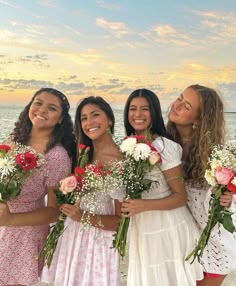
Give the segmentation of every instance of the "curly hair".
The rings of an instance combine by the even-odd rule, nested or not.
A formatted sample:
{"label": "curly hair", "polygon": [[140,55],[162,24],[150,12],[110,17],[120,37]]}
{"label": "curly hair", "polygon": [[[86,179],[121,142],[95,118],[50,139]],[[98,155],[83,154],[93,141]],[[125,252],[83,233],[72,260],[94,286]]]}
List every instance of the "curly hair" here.
{"label": "curly hair", "polygon": [[150,90],[146,89],[142,88],[144,89],[138,89],[132,92],[129,96],[126,102],[124,110],[124,124],[126,133],[128,136],[136,133],[135,132],[135,131],[131,124],[129,123],[128,116],[130,104],[133,99],[138,97],[142,97],[146,99],[149,105],[151,118],[151,125],[149,130],[152,135],[157,135],[170,138],[167,134],[162,114],[160,103],[158,98],[156,94]]}
{"label": "curly hair", "polygon": [[51,138],[47,144],[45,152],[47,152],[55,146],[56,144],[61,143],[66,150],[69,156],[71,157],[73,166],[75,165],[76,155],[76,145],[75,136],[73,130],[73,123],[69,114],[69,110],[70,106],[68,101],[65,95],[61,92],[55,89],[51,88],[41,88],[40,90],[36,91],[29,103],[28,103],[20,114],[18,120],[15,124],[15,127],[11,135],[14,141],[18,142],[22,144],[27,144],[29,139],[32,127],[32,123],[29,117],[29,112],[31,105],[34,100],[36,96],[43,92],[46,92],[51,94],[59,99],[62,109],[62,113],[63,119],[61,123],[56,125],[53,131]]}
{"label": "curly hair", "polygon": [[75,115],[75,133],[77,140],[78,144],[83,144],[90,147],[90,149],[88,153],[89,157],[90,162],[91,161],[93,157],[94,148],[93,147],[92,141],[88,136],[87,137],[83,131],[81,124],[81,112],[84,106],[88,104],[92,104],[98,106],[98,108],[102,110],[106,115],[111,122],[110,130],[111,134],[114,134],[115,117],[111,107],[110,106],[102,97],[96,96],[91,96],[86,98],[85,98],[81,101],[77,107],[77,109]]}
{"label": "curly hair", "polygon": [[[225,133],[224,107],[223,102],[220,96],[217,91],[211,88],[196,84],[188,87],[194,90],[198,94],[200,101],[200,105],[198,117],[198,124],[196,128],[193,132],[193,135],[185,163],[185,171],[186,179],[191,182],[200,184],[204,183],[204,174],[207,167],[207,163],[211,152],[212,146],[224,143]],[[167,126],[168,131],[174,139],[176,141],[182,145],[181,139],[177,129],[175,123],[168,121]]]}

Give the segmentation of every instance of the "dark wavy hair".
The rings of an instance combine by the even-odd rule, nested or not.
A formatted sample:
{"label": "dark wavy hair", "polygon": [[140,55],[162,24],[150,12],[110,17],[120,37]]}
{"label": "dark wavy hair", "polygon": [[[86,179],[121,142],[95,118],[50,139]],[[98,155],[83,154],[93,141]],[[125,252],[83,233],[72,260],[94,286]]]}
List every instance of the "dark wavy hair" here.
{"label": "dark wavy hair", "polygon": [[140,97],[141,97],[145,98],[148,102],[150,110],[151,120],[151,125],[149,126],[149,130],[152,135],[158,135],[160,136],[169,138],[168,134],[167,134],[162,114],[160,103],[158,98],[156,94],[150,90],[146,89],[137,89],[130,94],[126,102],[124,110],[124,123],[126,134],[129,136],[136,133],[134,129],[129,122],[128,117],[129,110],[131,101],[135,98]]}
{"label": "dark wavy hair", "polygon": [[92,104],[97,106],[97,107],[103,111],[111,122],[110,131],[113,135],[114,133],[115,118],[111,107],[110,106],[102,97],[96,96],[91,96],[86,98],[85,98],[81,101],[77,107],[76,113],[75,116],[75,133],[78,144],[83,144],[90,147],[90,150],[88,154],[89,156],[89,160],[91,161],[93,157],[93,145],[92,141],[89,137],[84,134],[81,124],[81,112],[84,106],[88,104]]}
{"label": "dark wavy hair", "polygon": [[[199,97],[200,101],[200,106],[198,116],[198,123],[196,129],[193,130],[193,136],[191,140],[191,144],[187,156],[185,163],[185,169],[186,179],[193,183],[200,183],[200,185],[204,183],[204,174],[207,167],[207,163],[212,149],[212,146],[222,144],[224,143],[225,133],[224,106],[221,97],[217,92],[217,91],[211,88],[197,84],[188,86],[190,89],[194,90]],[[167,126],[168,131],[178,143],[182,144],[180,136],[174,122],[168,121]]]}
{"label": "dark wavy hair", "polygon": [[68,154],[71,157],[74,167],[76,158],[76,145],[75,136],[73,130],[73,123],[69,114],[69,110],[70,106],[68,100],[65,95],[61,92],[55,89],[51,88],[41,88],[40,90],[36,91],[29,103],[28,103],[20,114],[18,120],[15,124],[15,127],[11,135],[14,141],[18,142],[22,144],[27,144],[29,139],[32,127],[32,123],[29,117],[29,110],[33,101],[34,101],[35,97],[43,92],[46,92],[51,94],[59,99],[62,109],[62,113],[63,119],[61,123],[56,125],[54,129],[52,134],[51,139],[47,144],[45,152],[47,152],[55,146],[56,144],[61,143],[66,150]]}

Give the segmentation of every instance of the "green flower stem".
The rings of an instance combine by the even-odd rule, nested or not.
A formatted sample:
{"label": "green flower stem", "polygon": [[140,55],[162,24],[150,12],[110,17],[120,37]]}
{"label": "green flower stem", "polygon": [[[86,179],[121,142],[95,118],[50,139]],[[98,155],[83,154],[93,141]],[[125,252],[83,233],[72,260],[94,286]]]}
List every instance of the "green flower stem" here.
{"label": "green flower stem", "polygon": [[66,215],[62,213],[61,214],[55,225],[54,224],[53,228],[48,235],[46,240],[42,248],[36,258],[36,259],[43,258],[44,258],[44,265],[47,265],[49,268],[50,266],[52,261],[53,255],[57,245],[59,237],[60,237],[64,230],[64,224],[66,217]]}
{"label": "green flower stem", "polygon": [[118,252],[122,258],[125,256],[126,252],[126,245],[128,229],[130,221],[130,218],[127,218],[121,217],[119,224],[118,229],[115,235],[115,237],[113,241],[113,248],[118,251]]}
{"label": "green flower stem", "polygon": [[[193,255],[193,261],[192,259],[191,264],[193,263],[196,257],[200,263],[201,258],[203,255],[204,250],[207,244],[212,230],[219,221],[218,220],[218,214],[222,209],[222,208],[219,203],[218,196],[213,195],[210,202],[210,208],[208,212],[208,220],[206,225],[199,239],[197,244],[193,250],[193,251],[189,253],[185,259],[187,262]],[[218,190],[219,191],[222,189]]]}

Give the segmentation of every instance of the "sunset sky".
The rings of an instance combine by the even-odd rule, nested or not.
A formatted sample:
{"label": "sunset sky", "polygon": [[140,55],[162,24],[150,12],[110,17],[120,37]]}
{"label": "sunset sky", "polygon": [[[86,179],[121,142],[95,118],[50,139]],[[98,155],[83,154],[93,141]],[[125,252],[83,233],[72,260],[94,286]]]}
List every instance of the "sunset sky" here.
{"label": "sunset sky", "polygon": [[73,105],[82,98],[91,95],[99,95],[105,97],[113,106],[122,106],[125,99],[133,90],[142,87],[150,89],[157,93],[164,109],[190,84],[198,83],[215,88],[223,95],[226,104],[227,110],[236,111],[236,0],[186,0],[182,1],[170,0],[161,1],[153,0],[122,0],[118,1],[66,0],[14,0],[0,0],[0,100],[2,104],[11,103],[26,103],[37,89],[44,87],[53,87],[65,93]]}

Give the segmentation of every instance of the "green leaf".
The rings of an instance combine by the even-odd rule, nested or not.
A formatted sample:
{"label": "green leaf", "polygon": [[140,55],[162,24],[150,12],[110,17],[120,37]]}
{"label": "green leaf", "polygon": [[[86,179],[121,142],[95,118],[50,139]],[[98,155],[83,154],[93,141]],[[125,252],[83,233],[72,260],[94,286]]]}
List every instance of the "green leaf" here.
{"label": "green leaf", "polygon": [[222,186],[219,186],[216,190],[214,194],[215,199],[218,200],[222,193]]}
{"label": "green leaf", "polygon": [[229,214],[225,215],[224,216],[223,221],[223,225],[225,229],[231,233],[235,232],[235,227],[232,221],[232,219],[231,215],[227,215]]}

